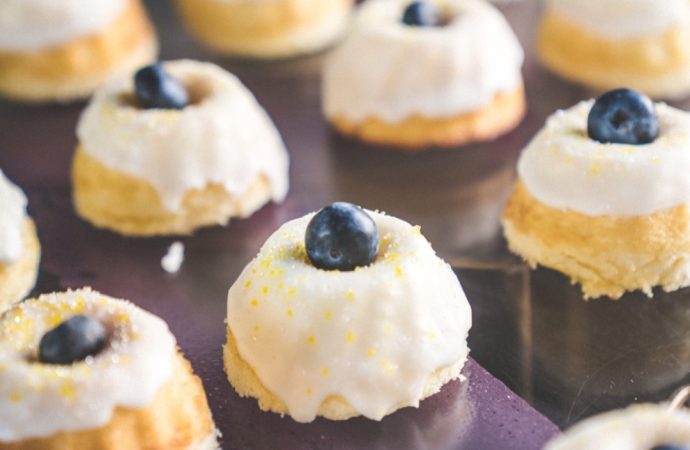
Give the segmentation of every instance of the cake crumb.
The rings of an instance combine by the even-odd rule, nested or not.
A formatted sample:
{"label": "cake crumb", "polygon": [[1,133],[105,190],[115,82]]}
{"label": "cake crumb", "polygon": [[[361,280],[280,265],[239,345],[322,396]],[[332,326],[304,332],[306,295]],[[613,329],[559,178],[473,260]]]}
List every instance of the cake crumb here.
{"label": "cake crumb", "polygon": [[166,253],[161,260],[161,265],[164,270],[169,273],[174,274],[178,272],[184,260],[184,253],[185,249],[183,243],[179,241],[176,241],[171,244]]}

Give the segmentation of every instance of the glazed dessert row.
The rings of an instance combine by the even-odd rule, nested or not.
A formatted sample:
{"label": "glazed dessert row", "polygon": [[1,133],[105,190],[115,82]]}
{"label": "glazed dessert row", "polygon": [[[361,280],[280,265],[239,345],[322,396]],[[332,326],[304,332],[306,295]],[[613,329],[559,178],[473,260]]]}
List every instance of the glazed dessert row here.
{"label": "glazed dessert row", "polygon": [[[627,291],[641,290],[651,296],[655,285],[669,291],[690,285],[687,207],[690,195],[685,169],[690,165],[685,150],[690,137],[690,115],[628,89],[618,89],[553,115],[521,155],[518,165],[519,181],[505,209],[503,225],[510,249],[535,266],[539,264],[561,271],[582,285],[585,297],[607,296],[617,298]],[[288,153],[273,123],[248,90],[232,75],[211,64],[185,60],[147,66],[99,91],[82,115],[76,130],[80,141],[74,156],[72,174],[74,202],[77,213],[95,225],[129,235],[188,234],[200,227],[226,223],[232,217],[247,217],[270,200],[283,201],[288,191]],[[1,255],[9,282],[6,297],[17,301],[36,277],[29,269],[37,265],[38,245],[30,220],[25,218],[26,197],[5,181],[6,213],[5,249]],[[18,237],[27,241],[24,256],[18,250]]]}
{"label": "glazed dessert row", "polygon": [[[373,144],[408,149],[455,146],[494,138],[514,128],[524,115],[525,103],[521,72],[524,52],[503,15],[482,0],[368,0],[358,8],[351,21],[352,0],[274,0],[266,1],[178,0],[179,12],[193,34],[214,49],[231,54],[258,57],[287,56],[321,49],[349,29],[344,40],[329,56],[323,71],[323,110],[334,129]],[[97,8],[83,0],[72,0],[55,5],[45,0],[11,0],[0,5],[0,92],[7,96],[27,100],[66,100],[88,96],[99,86],[156,58],[156,37],[138,0],[110,0]],[[690,93],[690,49],[684,44],[690,32],[690,5],[683,0],[668,0],[661,8],[652,0],[601,2],[589,0],[548,0],[536,39],[539,55],[546,66],[566,78],[600,90],[626,86],[655,97],[678,98]],[[402,71],[414,61],[414,71]]]}
{"label": "glazed dessert row", "polygon": [[[438,257],[418,229],[401,220],[344,203],[335,203],[316,213],[287,223],[273,234],[229,290],[227,301],[227,344],[222,352],[229,381],[241,396],[255,397],[262,409],[288,415],[298,422],[312,422],[318,415],[338,421],[359,415],[378,420],[402,407],[416,406],[451,380],[462,379],[461,371],[469,352],[466,340],[471,324],[471,309],[458,280],[449,266]],[[216,433],[202,386],[163,321],[125,301],[114,299],[88,289],[45,295],[16,304],[0,316],[0,449],[210,449],[217,448]]]}
{"label": "glazed dessert row", "polygon": [[[464,380],[462,369],[468,357],[467,336],[472,323],[470,306],[455,273],[435,253],[418,228],[396,218],[338,202],[279,227],[229,289],[227,300],[227,342],[222,352],[228,379],[239,395],[256,398],[261,409],[289,416],[297,422],[311,422],[318,416],[336,421],[359,416],[379,420],[403,407],[415,406],[453,380]],[[218,448],[216,431],[201,382],[179,350],[165,322],[129,303],[87,289],[42,295],[15,305],[0,316],[0,449],[134,449],[209,450]],[[589,419],[548,444],[547,449],[587,449],[678,450],[690,445],[690,413],[682,406],[690,391],[688,387],[668,404],[642,404]]]}

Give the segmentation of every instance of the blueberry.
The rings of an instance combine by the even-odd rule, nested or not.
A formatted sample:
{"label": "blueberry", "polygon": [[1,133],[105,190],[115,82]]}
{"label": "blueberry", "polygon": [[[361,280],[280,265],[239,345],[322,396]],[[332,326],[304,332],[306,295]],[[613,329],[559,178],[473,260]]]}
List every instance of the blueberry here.
{"label": "blueberry", "polygon": [[688,450],[688,447],[676,445],[666,444],[662,444],[654,447],[649,450]]}
{"label": "blueberry", "polygon": [[646,96],[629,89],[617,89],[605,93],[596,100],[588,116],[588,134],[591,139],[604,143],[614,143],[638,145],[650,143],[657,138],[659,131],[658,119],[653,102]]}
{"label": "blueberry", "polygon": [[410,26],[415,26],[430,27],[442,25],[441,14],[438,7],[434,4],[428,1],[421,0],[419,1],[415,1],[409,4],[404,11],[402,19],[403,23]]}
{"label": "blueberry", "polygon": [[136,96],[141,106],[147,109],[182,109],[187,105],[188,99],[188,94],[184,86],[169,74],[165,70],[161,64],[153,64],[142,68],[135,73],[135,88]]}
{"label": "blueberry", "polygon": [[375,259],[379,245],[379,236],[376,224],[370,216],[361,208],[352,204],[343,202],[338,202],[325,207],[312,218],[307,227],[305,235],[305,243],[308,256],[314,266],[321,269],[349,271],[359,267],[368,265]]}
{"label": "blueberry", "polygon": [[88,356],[96,354],[102,350],[106,342],[107,334],[105,328],[98,320],[82,315],[75,315],[45,334],[42,338],[39,345],[39,361],[43,363],[66,365],[83,360]]}

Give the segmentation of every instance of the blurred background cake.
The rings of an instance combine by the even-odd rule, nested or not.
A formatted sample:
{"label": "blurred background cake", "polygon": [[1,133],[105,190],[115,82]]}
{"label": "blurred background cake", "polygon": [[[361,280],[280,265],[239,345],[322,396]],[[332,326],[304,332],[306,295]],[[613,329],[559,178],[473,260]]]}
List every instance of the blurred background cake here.
{"label": "blurred background cake", "polygon": [[154,60],[157,53],[157,39],[140,0],[68,0],[55,2],[50,0],[4,0],[0,5],[0,94],[17,100],[38,102],[49,101],[68,101],[87,97],[108,80]]}

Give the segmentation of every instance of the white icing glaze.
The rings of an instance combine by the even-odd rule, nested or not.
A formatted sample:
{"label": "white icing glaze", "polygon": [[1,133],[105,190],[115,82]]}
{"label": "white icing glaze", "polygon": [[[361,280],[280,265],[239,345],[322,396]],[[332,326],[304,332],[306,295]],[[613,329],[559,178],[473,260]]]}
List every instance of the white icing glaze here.
{"label": "white icing glaze", "polygon": [[681,24],[690,27],[690,3],[686,0],[591,0],[547,0],[549,8],[561,16],[584,27],[597,34],[616,39],[634,38],[662,33],[670,27]]}
{"label": "white icing glaze", "polygon": [[66,43],[73,39],[98,32],[116,18],[129,0],[1,0],[0,5],[0,49],[11,51],[30,51],[48,48]]}
{"label": "white icing glaze", "polygon": [[690,446],[690,413],[686,410],[669,410],[668,405],[638,404],[625,409],[613,411],[595,416],[575,425],[563,435],[548,443],[545,450],[648,450],[657,445],[666,444],[671,444],[683,446]]}
{"label": "white icing glaze", "polygon": [[471,325],[471,310],[457,278],[449,266],[437,256],[418,228],[398,219],[369,211],[379,228],[381,246],[378,257],[371,265],[347,272],[318,270],[307,260],[303,239],[310,215],[286,223],[268,239],[257,256],[245,269],[229,291],[227,323],[236,340],[240,356],[249,363],[264,386],[286,403],[291,417],[300,422],[312,421],[324,399],[331,395],[341,395],[362,415],[377,420],[403,406],[418,406],[424,385],[435,370],[466,361],[468,353],[466,338]]}
{"label": "white icing glaze", "polygon": [[186,60],[165,63],[165,69],[186,85],[199,90],[203,99],[180,110],[142,109],[130,105],[123,99],[126,94],[132,95],[133,83],[131,75],[119,80],[98,92],[81,117],[77,130],[80,141],[87,153],[108,167],[147,181],[156,189],[164,206],[171,211],[175,211],[186,193],[193,189],[202,189],[211,183],[221,184],[231,195],[242,196],[261,173],[267,177],[271,185],[273,199],[280,202],[288,192],[288,155],[280,136],[267,114],[254,97],[235,76],[212,64]]}
{"label": "white icing glaze", "polygon": [[518,41],[505,19],[494,7],[480,0],[437,0],[453,18],[446,26],[425,28],[405,26],[400,20],[408,0],[369,0],[358,9],[352,31],[342,44],[331,54],[324,68],[323,83],[324,112],[329,117],[344,117],[356,123],[374,117],[390,123],[398,123],[414,115],[419,115],[429,118],[442,118],[477,110],[490,103],[498,93],[515,90],[522,84],[521,69],[524,56]]}
{"label": "white icing glaze", "polygon": [[22,234],[26,217],[26,213],[27,199],[23,192],[6,177],[0,169],[0,264],[10,264],[16,262],[21,256],[23,251]]}
{"label": "white icing glaze", "polygon": [[[109,298],[87,288],[81,290],[43,295],[36,300],[31,300],[18,304],[0,317],[0,441],[12,442],[32,438],[46,437],[62,431],[75,431],[101,427],[110,420],[115,407],[143,408],[148,405],[157,391],[170,378],[176,351],[175,340],[162,320],[128,302]],[[109,342],[106,348],[97,355],[70,366],[42,364],[35,361],[40,340],[45,333],[75,314],[83,314],[99,319],[110,332]]]}
{"label": "white icing glaze", "polygon": [[565,111],[558,111],[548,119],[546,125],[528,145],[521,155],[518,164],[518,173],[530,193],[543,203],[555,208],[568,209],[589,215],[635,216],[644,215],[690,202],[690,114],[660,103],[656,104],[660,125],[660,135],[653,143],[644,145],[603,144],[588,138],[587,133],[587,117],[593,101],[585,101]]}

